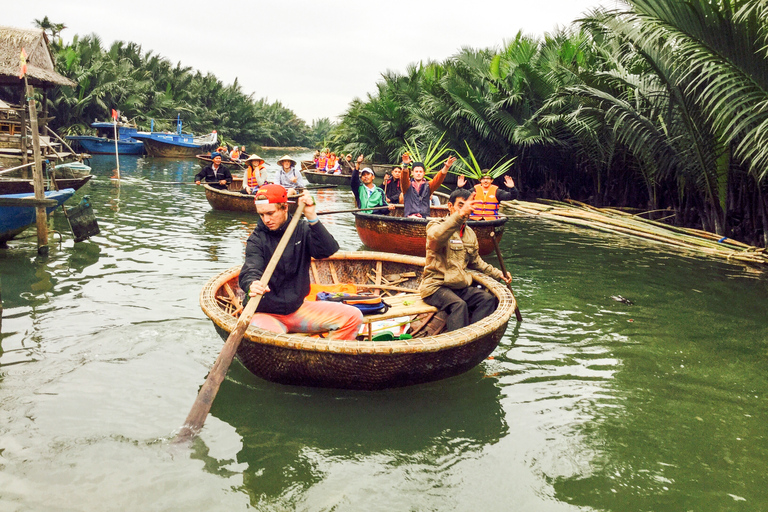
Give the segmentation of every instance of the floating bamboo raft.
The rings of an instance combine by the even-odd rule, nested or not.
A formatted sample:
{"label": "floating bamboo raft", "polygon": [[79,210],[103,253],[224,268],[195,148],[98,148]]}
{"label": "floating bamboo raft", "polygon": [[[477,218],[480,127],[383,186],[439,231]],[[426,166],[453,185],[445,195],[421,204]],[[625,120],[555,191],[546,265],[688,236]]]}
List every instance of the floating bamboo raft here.
{"label": "floating bamboo raft", "polygon": [[720,258],[732,261],[760,265],[768,265],[768,255],[763,248],[754,247],[735,240],[702,230],[672,226],[657,221],[645,219],[634,214],[611,208],[599,208],[575,201],[564,202],[545,200],[536,203],[513,200],[501,202],[502,206],[518,212],[542,217],[607,232],[637,237],[665,244],[701,255]]}

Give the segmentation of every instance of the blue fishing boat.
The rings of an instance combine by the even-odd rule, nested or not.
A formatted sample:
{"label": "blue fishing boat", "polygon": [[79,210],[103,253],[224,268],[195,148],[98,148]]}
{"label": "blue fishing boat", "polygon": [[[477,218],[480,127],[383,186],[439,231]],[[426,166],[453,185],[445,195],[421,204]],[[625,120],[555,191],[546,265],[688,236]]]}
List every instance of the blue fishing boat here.
{"label": "blue fishing boat", "polygon": [[[90,125],[97,130],[97,136],[82,135],[78,136],[67,136],[66,139],[78,142],[86,152],[93,154],[115,154],[114,123],[110,122],[95,122]],[[124,123],[117,123],[117,149],[119,154],[130,155],[140,155],[144,153],[144,144],[139,140],[133,137],[138,131],[137,126]]]}
{"label": "blue fishing boat", "polygon": [[[5,245],[6,242],[19,234],[31,225],[35,224],[36,220],[36,208],[33,206],[0,206],[0,245]],[[45,192],[45,198],[55,200],[57,205],[46,207],[46,212],[49,214],[73,195],[75,191],[72,187],[58,191],[51,191]],[[0,195],[0,199],[11,199],[34,198],[34,193],[24,193],[22,194],[14,194]]]}
{"label": "blue fishing boat", "polygon": [[201,153],[214,148],[218,140],[218,136],[216,131],[203,136],[195,136],[192,134],[182,132],[182,123],[180,117],[177,117],[177,129],[176,133],[166,132],[137,132],[133,137],[143,142],[146,151],[149,156],[171,158],[195,158],[197,154]]}

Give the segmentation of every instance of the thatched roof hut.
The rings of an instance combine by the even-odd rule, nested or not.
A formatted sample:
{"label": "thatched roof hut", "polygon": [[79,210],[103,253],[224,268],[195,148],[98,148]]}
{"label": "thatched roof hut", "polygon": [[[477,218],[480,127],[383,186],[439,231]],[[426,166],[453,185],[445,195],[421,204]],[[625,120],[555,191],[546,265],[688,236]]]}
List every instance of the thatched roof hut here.
{"label": "thatched roof hut", "polygon": [[47,88],[55,86],[75,86],[76,83],[56,72],[53,57],[50,51],[48,37],[42,29],[24,29],[0,26],[0,85],[19,85],[20,52],[23,47],[27,55],[28,66],[27,75],[29,83],[37,87]]}

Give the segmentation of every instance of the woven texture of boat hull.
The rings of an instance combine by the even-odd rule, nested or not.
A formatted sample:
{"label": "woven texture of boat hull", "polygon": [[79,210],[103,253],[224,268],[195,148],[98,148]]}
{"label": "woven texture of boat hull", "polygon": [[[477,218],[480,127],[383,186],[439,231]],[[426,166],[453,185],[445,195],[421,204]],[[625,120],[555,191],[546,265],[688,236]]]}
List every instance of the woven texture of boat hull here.
{"label": "woven texture of boat hull", "polygon": [[[345,341],[291,334],[279,334],[249,327],[238,350],[237,357],[247,369],[257,376],[270,381],[293,385],[372,390],[404,386],[442,379],[460,374],[476,366],[491,354],[503,336],[516,304],[514,296],[504,286],[487,276],[473,272],[473,278],[497,297],[500,306],[491,315],[471,325],[452,332],[406,340],[378,341],[355,340]],[[397,285],[416,291],[425,263],[423,258],[383,253],[339,253],[328,259],[316,261],[311,273],[313,282],[348,282],[364,283],[374,268],[379,276],[413,272],[417,276]],[[209,280],[201,292],[201,307],[213,322],[219,335],[225,340],[235,326],[237,320],[225,311],[215,299],[223,289],[236,287],[239,268],[232,268]]]}
{"label": "woven texture of boat hull", "polygon": [[[359,213],[355,213],[355,225],[361,241],[368,247],[375,251],[394,252],[401,254],[424,257],[426,253],[426,229],[429,219],[405,218],[401,216],[402,207],[398,206],[393,216],[385,216]],[[467,223],[474,231],[478,240],[480,255],[486,255],[494,252],[494,246],[490,235],[494,230],[499,240],[503,234],[506,216],[495,220],[487,221],[471,221]],[[447,207],[433,207],[431,213],[435,217],[444,217],[447,213]]]}

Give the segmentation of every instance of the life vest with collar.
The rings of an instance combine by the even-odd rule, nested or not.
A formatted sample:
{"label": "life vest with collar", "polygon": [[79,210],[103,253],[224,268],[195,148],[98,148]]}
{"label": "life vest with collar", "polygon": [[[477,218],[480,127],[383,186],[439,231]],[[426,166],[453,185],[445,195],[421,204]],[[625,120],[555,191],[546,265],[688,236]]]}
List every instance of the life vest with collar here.
{"label": "life vest with collar", "polygon": [[265,168],[266,166],[263,162],[254,168],[247,166],[246,170],[247,186],[251,188],[257,189],[260,185],[258,182],[257,177]]}
{"label": "life vest with collar", "polygon": [[470,220],[493,220],[498,216],[499,206],[499,202],[497,196],[498,186],[491,184],[488,189],[485,189],[479,184],[474,187],[475,191],[475,200],[478,201],[473,208]]}

